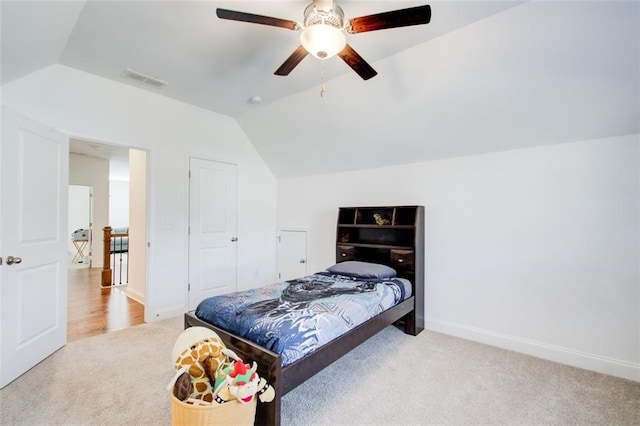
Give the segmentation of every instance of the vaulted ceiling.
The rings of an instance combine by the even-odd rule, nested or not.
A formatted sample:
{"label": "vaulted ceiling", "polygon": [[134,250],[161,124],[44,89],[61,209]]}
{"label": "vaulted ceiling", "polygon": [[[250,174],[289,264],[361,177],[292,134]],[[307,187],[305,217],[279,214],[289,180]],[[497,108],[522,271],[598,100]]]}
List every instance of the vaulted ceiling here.
{"label": "vaulted ceiling", "polygon": [[[348,35],[348,42],[379,74],[365,82],[337,57],[323,62],[308,55],[286,78],[272,74],[299,44],[299,33],[275,27],[219,20],[214,13],[217,7],[300,21],[307,1],[2,1],[2,85],[56,62],[236,118],[276,176],[285,177],[366,168],[635,133],[640,133],[640,2],[630,1],[338,1],[348,18],[430,3],[432,22],[427,25]],[[169,84],[159,88],[124,77],[127,68]],[[248,102],[258,96],[262,102]]]}

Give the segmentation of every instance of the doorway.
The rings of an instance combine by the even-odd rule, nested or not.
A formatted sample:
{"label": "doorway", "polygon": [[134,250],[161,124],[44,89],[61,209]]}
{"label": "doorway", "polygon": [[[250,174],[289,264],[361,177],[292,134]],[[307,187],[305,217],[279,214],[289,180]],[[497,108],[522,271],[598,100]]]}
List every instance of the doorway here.
{"label": "doorway", "polygon": [[68,229],[71,233],[67,248],[68,248],[69,269],[91,268],[92,239],[92,195],[93,189],[91,186],[79,185],[69,185],[68,202]]}
{"label": "doorway", "polygon": [[[88,265],[82,268],[78,262],[68,270],[67,339],[71,341],[117,330],[144,323],[144,306],[146,295],[147,185],[147,152],[136,149],[71,138],[69,142],[69,183],[77,187],[91,187],[91,241],[88,245],[90,256]],[[112,264],[111,244],[105,244],[103,230],[107,225],[115,229],[128,229],[130,241],[126,255],[118,254],[118,262],[123,257],[127,262],[126,269],[118,268],[129,272],[123,285],[103,287],[103,271],[106,261],[108,269]],[[81,227],[69,224],[70,240],[74,232]],[[70,206],[69,215],[80,215],[80,210],[72,214]],[[130,197],[135,197],[135,204],[130,204]],[[117,277],[117,283],[122,282],[122,277]]]}

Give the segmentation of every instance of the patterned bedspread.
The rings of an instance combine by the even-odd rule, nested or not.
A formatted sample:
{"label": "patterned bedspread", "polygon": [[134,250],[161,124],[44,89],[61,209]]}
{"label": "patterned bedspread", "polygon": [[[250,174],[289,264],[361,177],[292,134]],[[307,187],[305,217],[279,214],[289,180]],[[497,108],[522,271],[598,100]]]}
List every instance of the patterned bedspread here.
{"label": "patterned bedspread", "polygon": [[409,297],[409,290],[405,290],[406,280],[397,279],[377,280],[364,280],[320,272],[302,278],[245,291],[208,298],[199,304],[195,313],[198,318],[252,341],[282,356],[283,366],[290,364],[360,324]]}

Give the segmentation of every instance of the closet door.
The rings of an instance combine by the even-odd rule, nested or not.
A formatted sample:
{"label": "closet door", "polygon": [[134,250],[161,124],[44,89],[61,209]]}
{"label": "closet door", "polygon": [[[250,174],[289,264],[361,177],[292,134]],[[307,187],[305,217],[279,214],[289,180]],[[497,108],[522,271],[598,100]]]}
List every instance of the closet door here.
{"label": "closet door", "polygon": [[237,165],[196,158],[190,158],[189,205],[189,271],[188,304],[189,310],[195,309],[198,303],[205,298],[237,290]]}
{"label": "closet door", "polygon": [[308,272],[307,265],[307,231],[302,229],[280,229],[278,239],[278,270],[279,280],[284,281],[301,277],[306,276]]}

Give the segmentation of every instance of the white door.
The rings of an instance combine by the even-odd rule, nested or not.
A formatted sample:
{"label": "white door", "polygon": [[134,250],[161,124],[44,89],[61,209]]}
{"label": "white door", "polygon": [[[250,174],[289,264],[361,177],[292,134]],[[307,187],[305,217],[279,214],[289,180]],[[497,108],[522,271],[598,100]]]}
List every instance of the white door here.
{"label": "white door", "polygon": [[189,203],[189,292],[188,301],[189,309],[195,309],[198,303],[207,297],[236,291],[237,285],[237,165],[194,158],[190,158]]}
{"label": "white door", "polygon": [[279,279],[283,281],[302,277],[307,275],[307,234],[306,230],[302,230],[280,229],[278,240],[278,263]]}
{"label": "white door", "polygon": [[0,153],[1,216],[0,225],[0,254],[2,261],[0,274],[0,388],[5,386],[66,343],[67,275],[66,253],[69,236],[67,228],[68,140],[67,136],[20,116],[14,112],[2,109],[2,143]]}
{"label": "white door", "polygon": [[[67,246],[69,263],[70,267],[90,267],[90,259],[92,244],[92,193],[93,187],[81,185],[69,185],[68,198],[68,229],[70,233]],[[74,231],[79,231],[77,236]],[[87,232],[80,231],[85,229]]]}

